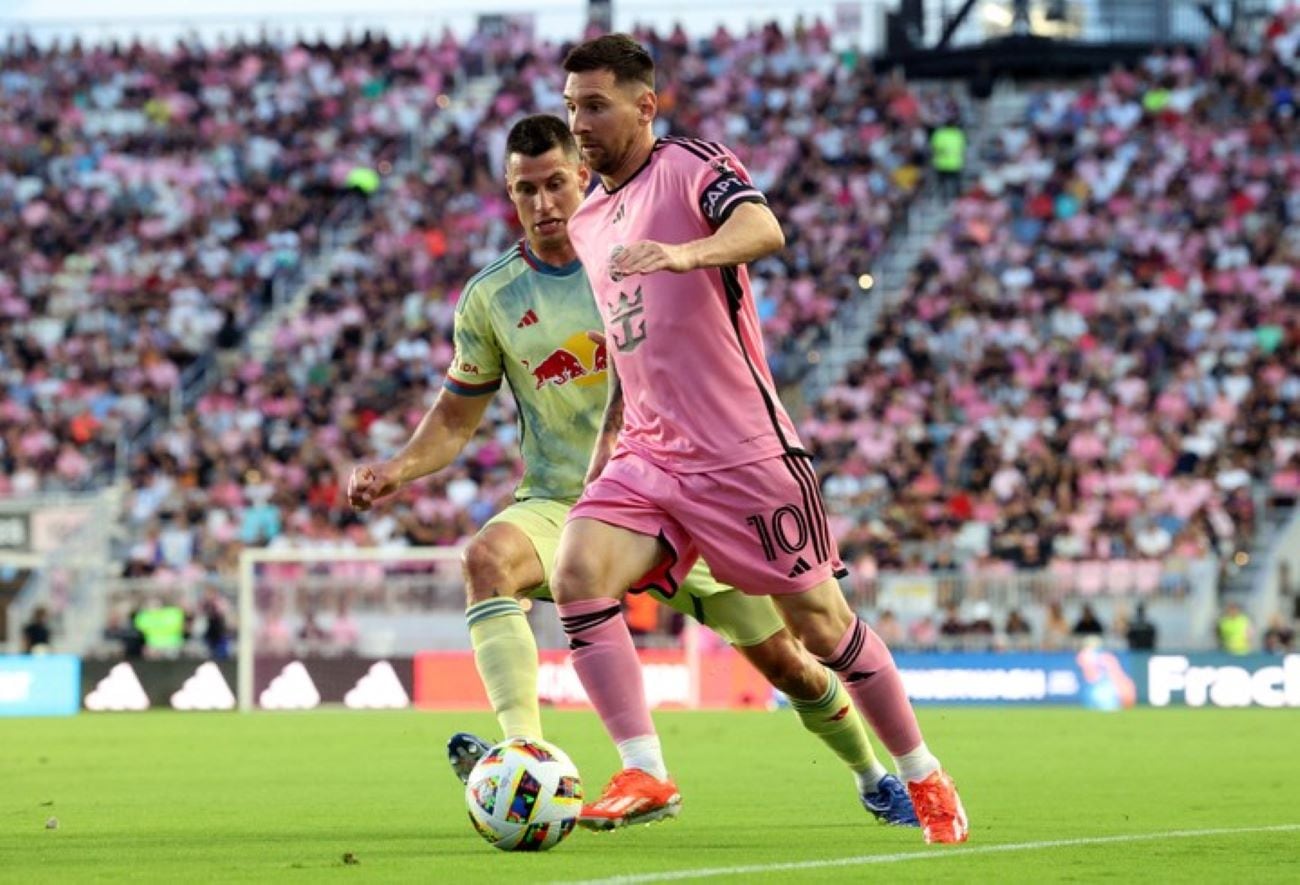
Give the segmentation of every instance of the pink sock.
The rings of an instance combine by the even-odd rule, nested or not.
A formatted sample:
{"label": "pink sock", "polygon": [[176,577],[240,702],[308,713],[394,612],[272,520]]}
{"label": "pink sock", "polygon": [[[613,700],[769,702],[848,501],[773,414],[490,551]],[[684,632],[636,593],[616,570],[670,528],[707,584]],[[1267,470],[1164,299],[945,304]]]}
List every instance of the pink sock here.
{"label": "pink sock", "polygon": [[656,734],[645,697],[642,670],[619,603],[606,598],[556,604],[564,630],[569,638],[573,665],[591,701],[615,743]]}
{"label": "pink sock", "polygon": [[922,743],[921,731],[893,658],[884,642],[861,619],[857,619],[837,646],[833,655],[822,662],[839,674],[856,706],[866,718],[891,755],[897,757],[912,751]]}

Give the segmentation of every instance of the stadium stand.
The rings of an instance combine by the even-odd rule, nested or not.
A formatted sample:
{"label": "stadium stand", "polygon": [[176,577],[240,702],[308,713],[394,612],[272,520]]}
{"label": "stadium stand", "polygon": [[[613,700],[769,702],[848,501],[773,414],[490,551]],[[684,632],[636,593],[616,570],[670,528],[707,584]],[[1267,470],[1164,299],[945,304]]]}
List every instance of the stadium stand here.
{"label": "stadium stand", "polygon": [[869,341],[870,356],[827,394],[806,427],[827,470],[826,492],[846,513],[843,548],[862,574],[917,565],[978,575],[1048,568],[1054,582],[1083,596],[1166,591],[1157,572],[1176,573],[1178,562],[1212,557],[1225,562],[1250,554],[1262,508],[1293,501],[1300,386],[1300,241],[1293,67],[1278,56],[1251,57],[1216,41],[1203,55],[1159,54],[1083,86],[1043,90],[1033,97],[1025,122],[1002,133],[979,181],[959,204],[914,273],[900,305],[885,315]]}
{"label": "stadium stand", "polygon": [[[332,253],[303,310],[274,332],[268,358],[239,366],[133,461],[134,501],[129,518],[141,537],[132,550],[130,574],[144,575],[181,565],[221,570],[240,543],[457,543],[508,499],[517,473],[513,404],[500,397],[461,468],[422,486],[388,516],[359,523],[337,495],[340,471],[367,453],[389,451],[405,439],[436,392],[451,354],[448,342],[453,309],[462,282],[519,236],[512,210],[494,176],[508,120],[535,99],[536,83],[551,82],[551,108],[558,99],[555,58],[538,46],[521,66],[498,65],[495,90],[476,114],[468,110],[436,150],[388,178],[347,248]],[[791,254],[759,267],[766,327],[775,354],[801,354],[825,329],[837,306],[857,291],[855,268],[867,263],[917,187],[926,116],[949,112],[946,98],[931,112],[897,80],[877,83],[824,64],[827,36],[823,28],[789,40],[770,30],[704,49],[712,64],[695,71],[683,48],[666,41],[654,43],[674,83],[673,58],[682,57],[692,89],[668,99],[671,120],[712,119],[712,110],[751,93],[777,109],[799,85],[809,88],[838,124],[815,124],[812,105],[764,115],[739,113],[715,134],[736,144],[778,210],[793,217]],[[189,522],[180,563],[163,555],[160,522]],[[759,58],[770,71],[750,76]]]}
{"label": "stadium stand", "polygon": [[[449,359],[451,317],[462,283],[519,235],[497,177],[508,123],[528,109],[559,111],[558,47],[512,37],[398,46],[372,36],[341,45],[40,49],[12,44],[2,63],[0,214],[8,239],[0,262],[1,496],[129,481],[120,551],[124,577],[188,591],[231,574],[243,546],[455,545],[508,499],[518,470],[512,402],[500,396],[459,467],[404,494],[400,503],[361,521],[344,505],[339,486],[351,463],[401,444],[435,395]],[[1216,40],[1201,53],[1161,53],[1091,82],[1036,92],[1023,124],[1002,131],[893,307],[881,314],[863,360],[806,409],[805,440],[814,447],[861,606],[871,608],[881,572],[954,575],[943,603],[985,581],[1031,574],[1081,596],[1185,593],[1178,563],[1248,551],[1264,508],[1290,507],[1300,492],[1300,295],[1293,22],[1272,35],[1273,49],[1250,55]],[[929,128],[964,112],[948,89],[922,89],[834,55],[821,24],[788,34],[775,27],[700,41],[641,32],[663,71],[662,126],[733,145],[787,227],[788,249],[752,269],[774,372],[794,397],[816,350],[924,186]],[[355,186],[355,169],[378,171],[378,189]],[[277,565],[280,580],[304,578],[304,566]],[[194,407],[174,407],[183,377]]]}

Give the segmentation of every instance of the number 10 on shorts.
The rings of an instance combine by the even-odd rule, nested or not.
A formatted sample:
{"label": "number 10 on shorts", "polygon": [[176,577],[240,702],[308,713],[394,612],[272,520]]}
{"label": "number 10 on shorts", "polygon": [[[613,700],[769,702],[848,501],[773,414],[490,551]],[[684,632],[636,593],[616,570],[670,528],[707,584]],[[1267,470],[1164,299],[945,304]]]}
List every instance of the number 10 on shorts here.
{"label": "number 10 on shorts", "polygon": [[793,505],[784,505],[773,512],[769,518],[761,514],[749,516],[746,522],[755,529],[767,561],[772,562],[777,560],[777,548],[787,554],[795,554],[801,552],[809,541],[809,525],[805,514]]}

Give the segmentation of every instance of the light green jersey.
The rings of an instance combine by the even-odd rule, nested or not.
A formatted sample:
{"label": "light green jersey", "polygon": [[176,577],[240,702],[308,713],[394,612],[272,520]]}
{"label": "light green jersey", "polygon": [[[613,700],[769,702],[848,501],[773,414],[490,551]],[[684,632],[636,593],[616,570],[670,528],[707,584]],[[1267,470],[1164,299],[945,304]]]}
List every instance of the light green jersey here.
{"label": "light green jersey", "polygon": [[587,278],[578,260],[560,268],[544,264],[522,241],[470,279],[457,306],[454,334],[455,355],[443,386],[461,396],[492,395],[505,378],[517,402],[525,473],[516,491],[516,498],[576,499],[582,491],[584,476],[598,432],[607,394],[606,348],[591,341],[588,331],[600,331],[603,325]]}

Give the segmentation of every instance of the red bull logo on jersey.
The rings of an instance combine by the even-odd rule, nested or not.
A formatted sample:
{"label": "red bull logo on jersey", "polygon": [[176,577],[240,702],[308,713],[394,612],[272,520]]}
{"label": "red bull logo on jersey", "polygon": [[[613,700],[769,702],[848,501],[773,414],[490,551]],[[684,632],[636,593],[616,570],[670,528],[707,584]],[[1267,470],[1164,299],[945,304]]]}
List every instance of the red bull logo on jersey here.
{"label": "red bull logo on jersey", "polygon": [[605,379],[608,363],[607,350],[604,343],[598,344],[589,338],[586,331],[573,334],[558,348],[535,365],[526,360],[521,362],[532,375],[539,390],[548,385],[562,386],[570,382],[581,387],[602,383]]}

